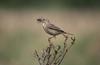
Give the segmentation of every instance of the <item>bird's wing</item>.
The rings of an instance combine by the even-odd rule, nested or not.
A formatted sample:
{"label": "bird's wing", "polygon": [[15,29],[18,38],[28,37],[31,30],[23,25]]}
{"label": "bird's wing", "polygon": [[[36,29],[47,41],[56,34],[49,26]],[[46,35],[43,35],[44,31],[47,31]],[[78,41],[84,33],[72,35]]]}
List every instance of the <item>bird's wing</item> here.
{"label": "bird's wing", "polygon": [[65,32],[63,30],[56,26],[52,24],[49,24],[48,27],[50,29],[55,30],[59,32]]}

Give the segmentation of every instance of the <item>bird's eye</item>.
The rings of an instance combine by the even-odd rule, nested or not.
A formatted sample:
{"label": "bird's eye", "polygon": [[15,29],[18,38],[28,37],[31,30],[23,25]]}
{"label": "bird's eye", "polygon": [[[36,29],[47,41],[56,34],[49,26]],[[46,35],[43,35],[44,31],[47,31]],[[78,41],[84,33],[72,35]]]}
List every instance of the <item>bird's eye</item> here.
{"label": "bird's eye", "polygon": [[45,19],[42,20],[45,21]]}

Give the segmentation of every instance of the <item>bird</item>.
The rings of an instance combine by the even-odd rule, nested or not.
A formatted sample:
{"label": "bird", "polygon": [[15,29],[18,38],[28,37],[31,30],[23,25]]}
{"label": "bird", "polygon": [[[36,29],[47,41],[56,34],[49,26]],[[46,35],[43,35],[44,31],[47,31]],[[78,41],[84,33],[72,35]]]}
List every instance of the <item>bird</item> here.
{"label": "bird", "polygon": [[42,26],[45,32],[52,36],[53,37],[48,38],[48,40],[51,44],[50,40],[58,35],[63,34],[63,35],[66,39],[68,37],[64,34],[72,35],[74,34],[68,33],[66,32],[57,26],[51,23],[48,19],[44,18],[39,18],[36,20],[40,23],[42,23]]}

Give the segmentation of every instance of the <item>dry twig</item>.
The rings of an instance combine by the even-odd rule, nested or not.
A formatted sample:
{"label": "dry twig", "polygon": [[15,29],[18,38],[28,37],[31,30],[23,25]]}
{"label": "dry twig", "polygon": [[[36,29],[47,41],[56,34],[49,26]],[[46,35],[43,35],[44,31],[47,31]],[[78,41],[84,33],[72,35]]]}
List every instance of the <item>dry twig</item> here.
{"label": "dry twig", "polygon": [[[75,37],[71,37],[65,36],[65,39],[63,43],[63,46],[59,45],[49,44],[47,48],[42,50],[43,51],[40,55],[37,51],[36,49],[34,53],[36,54],[35,55],[35,56],[38,61],[39,65],[60,65],[64,58],[69,49],[70,49],[75,42]],[[66,45],[70,43],[67,43],[67,41],[70,37],[71,41],[70,45],[71,44],[69,47]],[[50,40],[49,41],[50,43]]]}

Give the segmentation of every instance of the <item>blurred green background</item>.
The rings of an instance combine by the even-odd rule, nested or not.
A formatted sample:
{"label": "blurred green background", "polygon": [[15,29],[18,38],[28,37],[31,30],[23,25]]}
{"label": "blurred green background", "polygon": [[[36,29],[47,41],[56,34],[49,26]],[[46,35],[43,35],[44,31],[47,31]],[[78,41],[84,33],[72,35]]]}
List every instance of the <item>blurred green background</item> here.
{"label": "blurred green background", "polygon": [[[48,41],[47,40],[48,36],[49,37],[43,30],[41,24],[38,24],[36,20],[37,18],[42,17],[50,19],[51,22],[65,30],[66,32],[70,32],[75,34],[76,36],[76,44],[71,48],[69,52],[66,56],[64,60],[61,65],[100,65],[100,9],[99,11],[100,5],[100,1],[98,0],[0,0],[0,65],[39,65],[34,60],[33,53],[34,49],[36,49],[40,50],[47,46]],[[61,42],[60,40],[59,42]]]}

